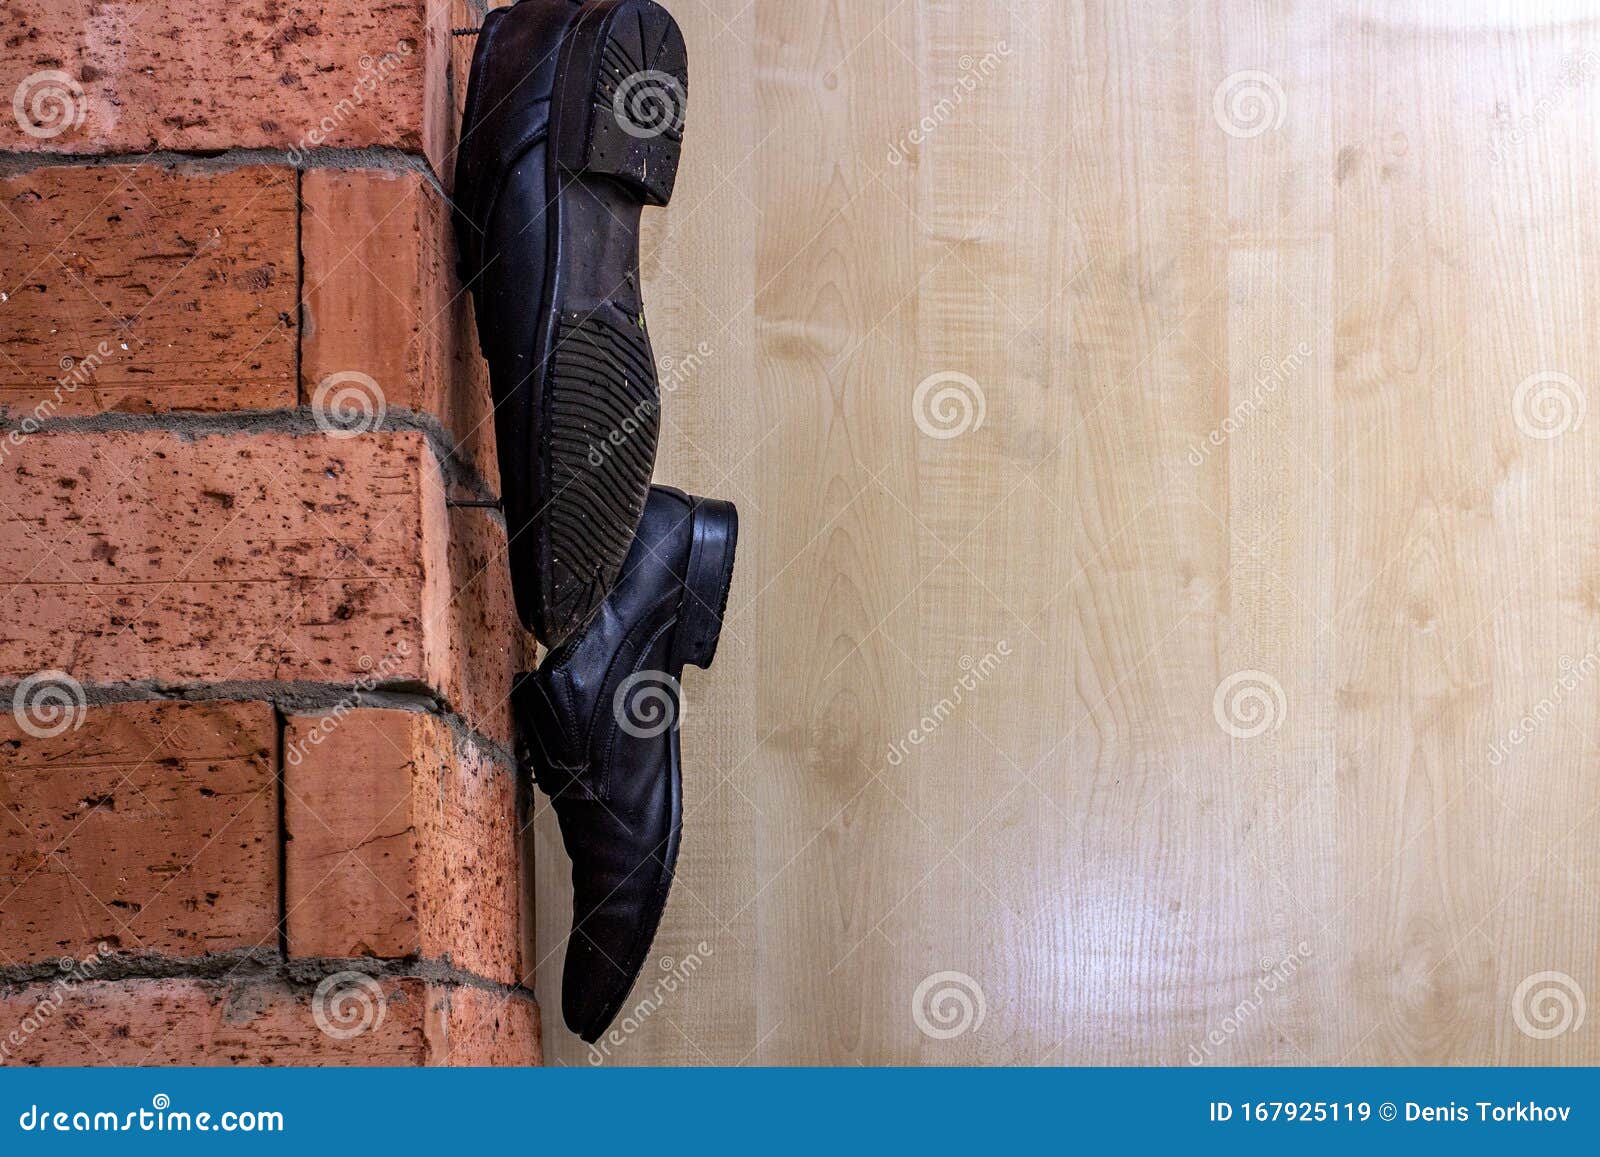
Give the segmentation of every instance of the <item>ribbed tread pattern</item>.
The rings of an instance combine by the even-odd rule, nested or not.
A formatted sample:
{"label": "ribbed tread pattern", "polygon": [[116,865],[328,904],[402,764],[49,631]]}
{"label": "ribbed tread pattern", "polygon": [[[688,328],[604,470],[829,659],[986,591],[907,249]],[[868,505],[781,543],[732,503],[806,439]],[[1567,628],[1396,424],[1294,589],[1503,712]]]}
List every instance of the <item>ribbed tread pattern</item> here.
{"label": "ribbed tread pattern", "polygon": [[611,176],[634,185],[650,204],[665,205],[671,197],[680,158],[688,98],[687,52],[680,29],[669,13],[650,0],[629,0],[608,17],[593,74],[589,133],[582,159],[571,166],[578,170]]}
{"label": "ribbed tread pattern", "polygon": [[549,603],[556,619],[570,622],[585,621],[605,596],[609,581],[620,568],[633,541],[649,490],[659,431],[658,383],[647,334],[642,323],[609,306],[588,314],[563,313],[553,354],[546,400],[552,488],[545,516],[552,581]]}

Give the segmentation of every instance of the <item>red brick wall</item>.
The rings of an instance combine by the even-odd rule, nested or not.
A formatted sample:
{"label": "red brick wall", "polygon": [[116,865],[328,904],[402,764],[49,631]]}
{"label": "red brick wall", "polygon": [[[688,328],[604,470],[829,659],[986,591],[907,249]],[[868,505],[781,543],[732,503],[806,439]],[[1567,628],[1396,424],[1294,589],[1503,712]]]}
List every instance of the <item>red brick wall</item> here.
{"label": "red brick wall", "polygon": [[9,529],[0,539],[0,1063],[525,1064],[540,1060],[525,885],[527,796],[514,773],[506,698],[512,674],[532,658],[511,606],[503,520],[490,508],[497,476],[487,385],[452,258],[446,185],[470,42],[448,33],[482,18],[477,0],[383,0],[358,7],[321,0],[86,9],[49,0],[0,1],[0,181],[0,511]]}

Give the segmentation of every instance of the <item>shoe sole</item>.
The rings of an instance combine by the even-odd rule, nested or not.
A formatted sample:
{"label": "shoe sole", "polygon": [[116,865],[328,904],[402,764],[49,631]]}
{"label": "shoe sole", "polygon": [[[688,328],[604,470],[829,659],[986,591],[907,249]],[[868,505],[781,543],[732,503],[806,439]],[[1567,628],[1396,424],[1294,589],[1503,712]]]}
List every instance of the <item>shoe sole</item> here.
{"label": "shoe sole", "polygon": [[553,645],[589,620],[617,579],[642,515],[652,474],[659,431],[659,384],[643,311],[639,282],[639,220],[643,205],[667,205],[675,185],[687,95],[687,65],[684,41],[675,20],[653,0],[607,0],[585,6],[563,33],[556,69],[546,153],[548,255],[539,337],[534,351],[541,502],[529,528],[535,536],[542,594],[538,634]]}

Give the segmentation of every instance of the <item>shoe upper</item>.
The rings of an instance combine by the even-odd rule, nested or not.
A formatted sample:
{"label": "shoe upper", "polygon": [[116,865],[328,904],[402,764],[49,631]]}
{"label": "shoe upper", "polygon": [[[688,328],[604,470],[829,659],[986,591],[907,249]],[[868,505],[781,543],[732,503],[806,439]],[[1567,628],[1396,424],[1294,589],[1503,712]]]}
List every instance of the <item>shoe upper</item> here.
{"label": "shoe upper", "polygon": [[677,853],[682,811],[678,724],[682,660],[675,657],[674,636],[684,601],[693,534],[695,502],[679,490],[653,486],[635,540],[619,580],[586,630],[549,654],[535,675],[525,677],[513,694],[526,758],[540,787],[551,796],[573,867],[574,926],[564,971],[563,1012],[568,1025],[587,1040],[597,1039],[626,997],[648,950],[668,894]]}
{"label": "shoe upper", "polygon": [[[575,8],[569,0],[522,0],[513,6],[489,11],[479,32],[455,165],[453,210],[463,281],[470,284],[498,247],[486,243],[497,198],[507,175],[530,148],[546,138],[561,38]],[[542,265],[520,270],[531,279],[536,295],[544,281]],[[483,64],[492,57],[516,61],[512,69],[490,69]],[[538,175],[541,210],[544,177],[542,167]]]}
{"label": "shoe upper", "polygon": [[[453,219],[463,285],[471,291],[480,345],[489,367],[514,596],[521,621],[530,630],[549,638],[535,575],[539,574],[538,538],[529,530],[543,499],[536,452],[538,432],[534,403],[536,338],[541,316],[548,252],[546,152],[551,98],[562,35],[574,8],[564,0],[523,0],[514,6],[490,11],[479,35],[455,168]],[[487,67],[489,60],[516,62],[510,67]]]}

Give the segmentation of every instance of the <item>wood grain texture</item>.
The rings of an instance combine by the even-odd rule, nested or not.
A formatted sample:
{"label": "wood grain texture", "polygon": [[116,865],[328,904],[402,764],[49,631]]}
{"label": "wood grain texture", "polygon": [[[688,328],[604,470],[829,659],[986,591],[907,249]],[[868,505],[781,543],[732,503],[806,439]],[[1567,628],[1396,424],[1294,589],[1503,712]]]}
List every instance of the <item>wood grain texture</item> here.
{"label": "wood grain texture", "polygon": [[[1600,1025],[1576,1009],[1599,994],[1600,533],[1594,528],[1600,429],[1587,411],[1600,360],[1586,300],[1600,255],[1593,111],[1600,87],[1600,18],[1577,4],[1462,3],[1031,0],[676,0],[691,52],[691,103],[679,188],[668,211],[647,214],[646,295],[657,354],[670,360],[660,479],[740,503],[740,564],[716,669],[686,676],[686,825],[679,880],[631,1012],[593,1053],[548,1018],[546,1056],[559,1063],[1558,1064],[1600,1062]],[[539,848],[540,993],[556,992],[568,921],[565,860],[547,810]]]}

